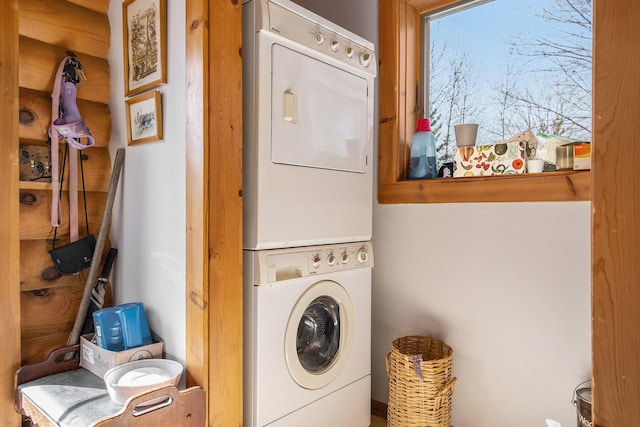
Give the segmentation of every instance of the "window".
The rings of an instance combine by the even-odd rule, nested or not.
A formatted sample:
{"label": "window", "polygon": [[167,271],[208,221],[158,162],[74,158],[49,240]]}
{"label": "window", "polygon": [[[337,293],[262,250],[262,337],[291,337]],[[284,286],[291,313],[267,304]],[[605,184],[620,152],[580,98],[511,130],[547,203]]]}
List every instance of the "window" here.
{"label": "window", "polygon": [[[380,5],[380,33],[379,48],[380,64],[379,189],[378,196],[380,203],[407,203],[508,201],[589,200],[590,176],[589,171],[549,172],[540,174],[409,181],[405,179],[409,145],[417,118],[423,116],[427,104],[442,157],[452,154],[455,143],[451,130],[453,125],[463,121],[476,121],[481,123],[480,141],[492,143],[499,139],[505,139],[529,127],[533,130],[581,139],[590,131],[591,73],[590,68],[580,75],[588,94],[582,98],[589,106],[573,110],[578,100],[575,89],[567,90],[568,97],[561,99],[550,90],[562,89],[561,83],[549,84],[553,81],[547,74],[535,84],[535,77],[547,69],[563,70],[560,66],[554,68],[548,58],[541,61],[536,48],[544,42],[530,36],[545,37],[538,22],[535,33],[523,31],[503,35],[505,51],[480,54],[454,49],[454,38],[442,36],[460,31],[460,25],[485,36],[501,25],[489,21],[486,14],[497,16],[494,8],[513,9],[519,8],[543,19],[544,8],[533,13],[532,8],[540,3],[548,8],[554,5],[570,7],[585,3],[589,4],[588,23],[590,27],[590,0],[542,0],[538,2],[524,2],[512,0],[478,1],[471,2],[432,0],[381,0]],[[468,78],[469,92],[460,91],[452,116],[446,117],[443,111],[447,95],[452,97],[449,68],[460,64],[461,59],[469,71],[458,76]],[[556,14],[546,25],[555,31],[556,36],[567,33],[566,18]],[[545,96],[534,94],[534,89],[544,89],[564,110],[551,105],[542,115]],[[497,62],[505,73],[490,84],[487,75],[487,64],[494,66]],[[478,39],[472,31],[471,36],[460,34],[461,46],[469,46]],[[469,15],[474,24],[448,24]],[[581,126],[569,127],[566,118],[579,119]],[[579,39],[587,48],[590,66],[590,28],[587,41]],[[479,46],[495,49],[498,43],[491,41]],[[501,93],[511,96],[501,103],[497,95]],[[436,72],[423,73],[422,58],[428,66],[423,69]],[[569,75],[577,81],[577,75],[574,71]],[[479,57],[484,63],[473,63]],[[513,18],[503,18],[512,24]],[[430,30],[423,34],[423,26]],[[473,78],[478,82],[473,89]],[[440,100],[437,92],[440,86]]]}
{"label": "window", "polygon": [[577,140],[591,140],[591,48],[592,40],[591,17],[591,0],[538,0],[534,3],[515,0],[476,0],[422,14],[423,52],[422,68],[424,87],[420,113],[430,117],[438,145],[440,161],[451,161],[455,145],[453,125],[459,123],[479,123],[478,145],[492,144],[499,140],[505,140],[527,129]]}

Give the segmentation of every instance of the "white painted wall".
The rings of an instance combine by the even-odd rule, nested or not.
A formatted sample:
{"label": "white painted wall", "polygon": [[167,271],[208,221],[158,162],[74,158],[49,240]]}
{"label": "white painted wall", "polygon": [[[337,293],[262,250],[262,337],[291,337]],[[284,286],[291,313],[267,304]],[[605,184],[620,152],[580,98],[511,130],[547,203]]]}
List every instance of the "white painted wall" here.
{"label": "white painted wall", "polygon": [[110,106],[112,117],[112,135],[110,143],[112,159],[118,147],[126,148],[124,167],[113,215],[111,242],[119,251],[112,279],[115,303],[143,301],[151,329],[165,341],[166,357],[184,362],[186,357],[185,329],[186,187],[185,137],[186,133],[185,96],[185,1],[167,0],[168,84],[157,89],[162,93],[162,105],[164,124],[164,141],[127,147],[125,120],[122,26],[122,1],[114,0],[110,3],[111,46],[109,58],[111,73],[111,89]]}
{"label": "white painted wall", "polygon": [[[372,365],[372,399],[388,402],[387,378],[384,361],[394,339],[402,336],[432,334],[454,348],[454,374],[458,379],[454,394],[453,423],[456,427],[545,426],[546,417],[561,422],[564,427],[576,425],[576,412],[571,404],[573,389],[590,375],[590,203],[529,203],[409,205],[374,205],[373,239],[376,265],[373,274]],[[374,0],[331,1],[297,0],[300,4],[377,44],[378,1]]]}
{"label": "white painted wall", "polygon": [[455,427],[543,426],[547,416],[567,426],[575,426],[575,410],[570,403],[574,387],[590,376],[590,274],[589,203],[575,203],[505,203],[497,204],[379,205],[374,209],[374,249],[376,262],[373,279],[373,343],[372,355],[374,400],[387,401],[387,383],[384,361],[394,339],[407,335],[434,335],[454,348],[454,374],[458,379],[454,395],[454,422]]}

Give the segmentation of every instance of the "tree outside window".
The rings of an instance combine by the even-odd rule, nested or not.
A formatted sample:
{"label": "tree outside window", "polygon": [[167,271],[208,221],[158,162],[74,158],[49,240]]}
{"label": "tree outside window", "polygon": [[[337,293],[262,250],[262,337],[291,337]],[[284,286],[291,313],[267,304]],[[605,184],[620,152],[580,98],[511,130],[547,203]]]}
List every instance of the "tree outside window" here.
{"label": "tree outside window", "polygon": [[423,55],[423,72],[427,83],[421,105],[429,105],[428,112],[420,112],[431,119],[440,164],[451,160],[456,146],[453,125],[461,123],[479,123],[478,144],[492,144],[526,130],[578,140],[591,140],[592,0],[538,0],[534,2],[524,2],[517,0],[479,0],[465,3],[449,9],[435,11],[423,16],[423,32],[425,51]]}

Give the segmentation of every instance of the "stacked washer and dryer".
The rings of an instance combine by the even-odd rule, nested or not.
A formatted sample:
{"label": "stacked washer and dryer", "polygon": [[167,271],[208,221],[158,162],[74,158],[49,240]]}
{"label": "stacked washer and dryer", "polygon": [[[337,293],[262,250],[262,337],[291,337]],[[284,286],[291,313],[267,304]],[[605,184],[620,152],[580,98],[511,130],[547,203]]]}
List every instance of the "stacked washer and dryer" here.
{"label": "stacked washer and dryer", "polygon": [[373,44],[288,0],[251,0],[243,2],[244,156],[243,160],[244,240],[244,426],[259,427],[364,427],[370,424],[371,374],[371,270],[373,266],[372,244],[374,83],[376,66]]}

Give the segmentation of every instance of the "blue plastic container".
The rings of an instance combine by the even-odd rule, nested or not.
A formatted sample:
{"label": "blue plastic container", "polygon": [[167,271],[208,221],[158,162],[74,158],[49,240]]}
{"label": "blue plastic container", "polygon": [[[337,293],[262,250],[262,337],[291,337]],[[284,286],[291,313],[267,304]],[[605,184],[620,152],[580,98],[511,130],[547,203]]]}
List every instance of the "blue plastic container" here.
{"label": "blue plastic container", "polygon": [[143,304],[139,302],[135,302],[120,305],[99,310],[93,313],[94,324],[95,328],[96,344],[110,351],[120,351],[145,345],[151,344],[152,340]]}
{"label": "blue plastic container", "polygon": [[121,325],[124,344],[125,349],[133,348],[145,345],[151,344],[152,340],[145,312],[143,304],[139,302],[120,305],[119,313]]}
{"label": "blue plastic container", "polygon": [[125,350],[118,307],[110,307],[96,311],[92,314],[94,322],[96,344],[103,348],[112,351],[120,351]]}

